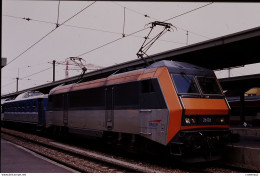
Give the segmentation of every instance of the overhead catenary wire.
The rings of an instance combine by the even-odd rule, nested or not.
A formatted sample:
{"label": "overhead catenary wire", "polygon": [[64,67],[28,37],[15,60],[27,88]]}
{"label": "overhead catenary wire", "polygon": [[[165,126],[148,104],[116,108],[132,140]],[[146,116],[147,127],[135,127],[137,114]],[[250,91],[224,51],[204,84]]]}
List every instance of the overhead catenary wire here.
{"label": "overhead catenary wire", "polygon": [[[65,27],[79,28],[78,29],[90,30],[100,32],[108,33],[118,35],[122,35],[122,33],[118,32],[116,32],[100,29],[85,27],[72,25],[66,24],[62,25]],[[54,25],[56,25],[56,23],[47,21],[38,20],[29,18],[30,20],[28,21],[33,21],[43,23]],[[185,45],[185,43],[181,42],[172,41],[163,39],[159,39],[158,41],[162,41],[165,42],[178,44],[183,45]],[[23,18],[10,15],[4,15],[2,16],[13,18],[24,20],[28,19],[27,18]],[[143,38],[142,36],[134,35],[130,35],[133,37],[139,38]]]}
{"label": "overhead catenary wire", "polygon": [[[122,39],[123,39],[123,37],[119,37],[121,38],[118,38],[112,41],[102,45],[98,47],[83,53],[77,56],[78,57],[82,56],[89,53],[101,48],[102,48],[113,43]],[[177,16],[175,16],[164,21],[168,21],[172,19],[176,18],[180,16],[182,16],[189,13],[199,9],[203,7],[205,7],[213,3],[209,3],[209,4],[193,9],[187,12],[181,14]],[[150,27],[145,27],[147,28],[144,28],[130,34],[128,34],[124,37],[128,37],[140,32],[145,30],[149,28]],[[48,68],[38,72],[22,78],[22,79],[27,78],[40,73],[52,68],[53,67],[50,67]],[[62,25],[66,22],[71,19],[71,18],[62,23]]]}
{"label": "overhead catenary wire", "polygon": [[[150,15],[145,14],[132,9],[124,6],[118,3],[114,2],[113,3],[123,8],[127,8],[126,9],[140,15],[150,18],[154,20],[160,21],[160,19],[153,17]],[[207,4],[191,10],[186,12],[173,17],[172,18],[172,19],[182,16],[186,14],[197,10],[201,8],[205,7],[214,3],[215,2],[211,2]],[[204,35],[199,34],[195,32],[193,32],[189,30],[189,34],[190,33],[204,38],[210,39],[210,38]],[[181,30],[185,32],[188,31],[188,30],[177,26],[174,26]],[[165,21],[167,21],[171,19],[171,18],[167,20]]]}
{"label": "overhead catenary wire", "polygon": [[[17,56],[8,63],[7,64],[5,67],[8,66],[8,65],[16,60],[21,57],[21,56],[32,48],[44,39],[56,30],[58,29],[57,27],[53,29],[41,38],[34,43],[29,47]],[[59,25],[59,27],[61,26],[76,16],[91,6],[95,3],[97,2],[95,1],[93,2],[89,5],[88,5],[78,12],[69,18]]]}
{"label": "overhead catenary wire", "polygon": [[48,67],[50,68],[47,68],[32,74],[21,78],[22,79],[29,78],[30,77],[38,74],[48,70],[51,69],[52,69],[52,67]]}
{"label": "overhead catenary wire", "polygon": [[154,20],[158,20],[159,22],[159,19],[152,17],[151,16],[137,11],[128,7],[127,7],[115,2],[111,2],[121,7],[126,9],[135,13],[143,16],[147,18],[150,18]]}
{"label": "overhead catenary wire", "polygon": [[[146,27],[137,31],[127,35],[124,37],[118,38],[112,41],[97,47],[97,48],[92,49],[77,56],[78,57],[82,57],[82,56],[92,52],[96,50],[104,47],[111,44],[116,42],[122,39],[130,36],[145,30],[151,27]],[[183,13],[178,15],[165,20],[163,22],[169,21],[171,20],[187,14],[195,11],[205,7],[212,4],[214,2],[209,3],[207,4],[196,8]]]}
{"label": "overhead catenary wire", "polygon": [[[93,49],[83,53],[77,56],[78,57],[79,57],[92,52],[96,50],[104,47],[122,39],[122,37],[118,38],[110,42],[104,44]],[[192,12],[200,9],[207,6],[212,4],[213,2],[207,4],[196,8],[183,13],[163,21],[168,21],[174,19]],[[44,38],[48,36],[47,35],[49,35],[49,32],[48,34],[41,39],[36,43],[19,55],[9,63],[7,65],[14,61],[18,57],[23,54],[28,50],[33,47],[33,46],[39,42]],[[145,30],[149,28],[147,27],[142,29],[127,35],[125,37],[131,36],[137,33]],[[85,7],[84,9],[83,9],[79,12],[67,20],[62,23],[61,25],[65,25],[63,24],[65,23],[72,18],[87,8]],[[89,7],[95,3],[95,2],[93,3],[88,6],[87,7]],[[51,34],[56,28],[50,32]],[[9,17],[11,17],[10,15]]]}
{"label": "overhead catenary wire", "polygon": [[146,28],[139,30],[130,34],[126,34],[125,37],[121,37],[109,42],[102,45],[98,47],[83,53],[77,56],[78,57],[80,57],[87,54],[92,52],[96,50],[104,47],[111,44],[116,42],[122,39],[130,36],[145,30],[149,28],[150,27],[146,27]]}
{"label": "overhead catenary wire", "polygon": [[211,2],[209,3],[208,3],[202,6],[196,8],[188,11],[175,16],[163,21],[164,22],[166,22],[179,17],[187,14],[195,11],[210,5],[214,3],[215,2]]}
{"label": "overhead catenary wire", "polygon": [[6,87],[15,83],[17,82],[15,81],[11,81],[13,82],[10,82],[0,87],[3,87],[1,88]]}

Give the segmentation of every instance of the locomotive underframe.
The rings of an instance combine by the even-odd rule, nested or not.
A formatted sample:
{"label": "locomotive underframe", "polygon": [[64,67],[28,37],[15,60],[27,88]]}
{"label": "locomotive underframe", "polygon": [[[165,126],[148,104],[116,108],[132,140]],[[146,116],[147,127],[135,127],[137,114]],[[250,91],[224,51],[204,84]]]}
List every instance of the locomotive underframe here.
{"label": "locomotive underframe", "polygon": [[230,130],[226,129],[224,130],[194,130],[180,131],[172,140],[169,145],[170,149],[170,154],[175,157],[179,158],[183,161],[188,162],[192,162],[197,161],[195,162],[204,161],[212,161],[216,160],[221,159],[224,153],[225,146],[229,143],[233,143],[239,141],[239,135],[235,134],[233,134]]}

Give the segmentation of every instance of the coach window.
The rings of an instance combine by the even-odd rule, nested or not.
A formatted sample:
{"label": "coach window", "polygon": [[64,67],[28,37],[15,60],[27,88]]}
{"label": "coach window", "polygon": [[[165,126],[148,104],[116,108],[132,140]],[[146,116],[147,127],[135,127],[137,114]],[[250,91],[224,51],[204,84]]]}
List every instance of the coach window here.
{"label": "coach window", "polygon": [[21,109],[20,107],[21,112],[24,112],[24,105],[25,104],[21,103]]}
{"label": "coach window", "polygon": [[30,102],[27,102],[27,112],[28,112],[32,111],[30,109]]}
{"label": "coach window", "polygon": [[5,112],[8,112],[8,105],[6,103],[5,108]]}
{"label": "coach window", "polygon": [[19,105],[18,110],[20,113],[21,111],[21,104],[19,102],[18,107]]}
{"label": "coach window", "polygon": [[32,112],[35,112],[36,110],[36,102],[34,100],[32,103]]}
{"label": "coach window", "polygon": [[26,103],[24,101],[23,105],[24,109],[23,107],[25,113],[26,111],[27,113]]}
{"label": "coach window", "polygon": [[16,111],[20,112],[21,111],[21,107],[20,103],[17,104],[18,110]]}

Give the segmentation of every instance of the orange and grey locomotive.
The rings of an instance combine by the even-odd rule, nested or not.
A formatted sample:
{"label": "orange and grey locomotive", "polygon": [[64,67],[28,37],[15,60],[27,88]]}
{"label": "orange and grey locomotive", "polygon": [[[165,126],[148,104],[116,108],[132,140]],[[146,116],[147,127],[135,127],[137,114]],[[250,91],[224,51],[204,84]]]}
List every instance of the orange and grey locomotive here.
{"label": "orange and grey locomotive", "polygon": [[51,90],[49,94],[46,115],[46,128],[63,133],[67,132],[90,136],[102,137],[112,141],[121,142],[127,144],[138,143],[139,148],[149,147],[153,145],[168,149],[171,155],[182,158],[202,158],[205,160],[212,160],[218,158],[224,145],[232,141],[232,135],[229,129],[229,118],[230,108],[213,71],[201,67],[186,63],[173,61],[159,61],[145,68],[129,72],[114,74],[106,78],[85,82],[72,84],[58,87]]}

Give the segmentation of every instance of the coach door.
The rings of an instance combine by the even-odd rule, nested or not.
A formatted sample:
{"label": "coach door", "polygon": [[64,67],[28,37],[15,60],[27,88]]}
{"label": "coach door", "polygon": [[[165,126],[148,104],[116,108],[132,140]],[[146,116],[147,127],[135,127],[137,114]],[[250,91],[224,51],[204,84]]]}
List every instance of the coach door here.
{"label": "coach door", "polygon": [[64,94],[63,96],[64,102],[64,107],[63,116],[63,120],[64,126],[67,126],[68,124],[68,94]]}
{"label": "coach door", "polygon": [[114,87],[108,87],[105,89],[105,93],[106,101],[105,99],[106,104],[105,115],[106,126],[109,130],[113,129],[114,113],[114,106],[113,97]]}

